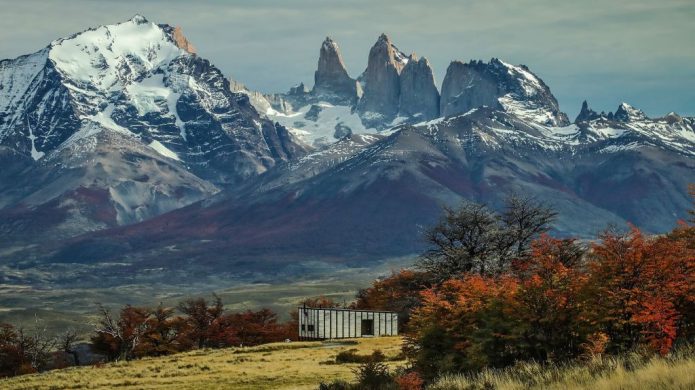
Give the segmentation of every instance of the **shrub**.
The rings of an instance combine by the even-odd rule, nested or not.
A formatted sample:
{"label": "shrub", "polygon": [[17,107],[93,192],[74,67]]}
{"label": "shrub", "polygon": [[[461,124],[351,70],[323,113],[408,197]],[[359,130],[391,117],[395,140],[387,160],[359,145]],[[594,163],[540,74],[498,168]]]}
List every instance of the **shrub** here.
{"label": "shrub", "polygon": [[358,368],[354,370],[358,384],[366,389],[385,389],[391,386],[395,383],[393,378],[389,372],[388,366],[381,362],[371,361],[361,364]]}
{"label": "shrub", "polygon": [[424,383],[424,381],[417,372],[410,372],[396,377],[395,381],[398,386],[399,390],[422,390]]}
{"label": "shrub", "polygon": [[339,364],[354,363],[380,362],[384,362],[386,358],[382,351],[378,350],[373,351],[371,355],[361,355],[357,354],[358,349],[348,349],[350,350],[340,352],[336,355],[335,362]]}
{"label": "shrub", "polygon": [[340,380],[335,380],[335,381],[328,383],[321,382],[318,389],[321,390],[350,390],[355,388],[356,387],[348,382]]}

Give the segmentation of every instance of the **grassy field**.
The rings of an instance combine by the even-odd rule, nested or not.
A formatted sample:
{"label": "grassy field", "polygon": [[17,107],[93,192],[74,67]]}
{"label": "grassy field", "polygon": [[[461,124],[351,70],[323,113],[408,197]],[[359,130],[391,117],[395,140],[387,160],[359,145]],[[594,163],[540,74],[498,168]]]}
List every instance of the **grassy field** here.
{"label": "grassy field", "polygon": [[[355,348],[359,354],[369,354],[379,348],[390,360],[399,357],[402,339],[398,337],[385,337],[338,342],[302,342],[269,344],[250,348],[235,348],[212,350],[201,350],[158,358],[148,358],[135,361],[111,363],[98,368],[92,367],[71,368],[0,380],[0,389],[69,389],[126,388],[149,389],[317,389],[320,382],[337,379],[352,380],[354,376],[352,370],[358,364],[325,364],[333,361],[339,352]],[[394,368],[406,361],[390,361],[389,365]]]}
{"label": "grassy field", "polygon": [[[199,350],[170,356],[107,364],[100,367],[70,368],[0,380],[0,389],[95,389],[118,388],[151,389],[317,389],[320,382],[330,382],[337,379],[352,381],[357,364],[332,364],[339,352],[356,349],[360,355],[370,355],[375,349],[384,352],[392,370],[407,363],[400,356],[402,339],[398,337],[377,338],[337,341],[278,343],[249,348],[234,348],[211,350]],[[427,389],[432,390],[480,390],[563,389],[618,390],[641,389],[686,390],[695,389],[695,348],[689,348],[666,358],[645,358],[635,355],[618,358],[598,358],[578,364],[552,366],[543,366],[533,363],[524,363],[502,370],[487,370],[473,376],[453,376],[442,378]]]}
{"label": "grassy field", "polygon": [[567,390],[589,389],[594,390],[639,390],[643,389],[656,390],[695,390],[695,347],[683,349],[666,358],[658,357],[646,358],[635,354],[622,357],[607,357],[597,358],[578,364],[542,366],[536,363],[524,363],[502,370],[486,370],[476,375],[468,376],[451,376],[443,378],[429,388],[429,390],[456,390],[460,389],[475,390],[481,389],[514,390],[530,389]]}

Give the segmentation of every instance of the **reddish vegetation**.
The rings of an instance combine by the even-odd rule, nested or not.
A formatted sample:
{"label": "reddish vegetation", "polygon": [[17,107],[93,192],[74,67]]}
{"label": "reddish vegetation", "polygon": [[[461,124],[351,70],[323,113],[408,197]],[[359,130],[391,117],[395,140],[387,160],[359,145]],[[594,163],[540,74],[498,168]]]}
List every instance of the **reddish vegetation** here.
{"label": "reddish vegetation", "polygon": [[676,340],[692,340],[695,306],[695,228],[682,225],[665,237],[646,237],[634,226],[627,234],[605,233],[598,243],[593,244],[587,256],[583,257],[576,250],[574,240],[552,238],[545,235],[533,242],[531,257],[515,262],[508,272],[493,277],[471,273],[425,289],[404,282],[412,279],[416,273],[404,270],[362,292],[359,303],[397,311],[401,297],[420,295],[412,316],[407,330],[408,342],[405,349],[420,373],[430,379],[438,373],[474,370],[489,366],[503,367],[520,360],[533,359],[539,361],[571,359],[589,354],[618,353],[639,349],[664,354],[671,350]]}
{"label": "reddish vegetation", "polygon": [[[528,254],[512,260],[509,267],[497,273],[469,270],[442,281],[427,273],[405,270],[379,281],[359,293],[355,306],[398,311],[406,321],[406,343],[403,349],[418,374],[428,381],[444,373],[477,371],[485,367],[505,367],[524,360],[547,361],[563,361],[603,354],[617,354],[632,351],[643,353],[668,354],[676,344],[692,342],[695,336],[695,226],[682,222],[669,235],[648,237],[632,225],[627,233],[606,232],[586,249],[573,239],[558,239],[542,234],[532,242]],[[695,202],[695,185],[689,188]],[[690,211],[695,225],[695,207]]]}
{"label": "reddish vegetation", "polygon": [[232,346],[249,346],[285,340],[289,335],[288,326],[278,323],[276,314],[267,309],[237,313],[225,313],[221,300],[215,296],[212,302],[201,299],[192,299],[181,303],[178,308],[185,316],[174,315],[174,309],[159,307],[154,309],[142,307],[127,306],[122,309],[118,318],[113,318],[107,310],[102,310],[102,318],[95,334],[92,338],[92,347],[94,351],[102,354],[110,360],[129,359],[151,356],[159,356],[192,349],[209,347],[216,348]]}
{"label": "reddish vegetation", "polygon": [[402,328],[406,326],[409,320],[409,313],[419,304],[419,299],[416,292],[431,287],[430,277],[427,273],[410,270],[403,270],[397,273],[395,271],[390,277],[377,281],[370,287],[359,291],[356,302],[351,307],[358,309],[370,309],[377,308],[381,310],[393,311],[399,314],[399,327]]}

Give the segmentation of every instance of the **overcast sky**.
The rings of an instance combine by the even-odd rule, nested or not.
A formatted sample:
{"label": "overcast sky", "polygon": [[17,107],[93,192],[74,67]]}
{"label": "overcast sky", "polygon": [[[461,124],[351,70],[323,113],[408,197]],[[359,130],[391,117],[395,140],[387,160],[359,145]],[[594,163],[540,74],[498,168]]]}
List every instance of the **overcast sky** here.
{"label": "overcast sky", "polygon": [[489,59],[496,57],[515,64],[525,64],[548,84],[564,110],[573,118],[585,98],[595,110],[613,111],[621,101],[626,101],[655,117],[671,111],[695,116],[695,0],[422,0],[265,0],[69,0],[0,0],[0,58],[11,58],[39,50],[55,39],[98,25],[123,21],[138,13],[155,22],[181,26],[202,57],[207,58],[227,75],[263,92],[281,92],[300,82],[311,85],[321,43],[328,34],[338,42],[351,75],[356,78],[365,68],[369,49],[382,31],[386,32],[402,51],[427,57],[432,64],[439,85],[451,60]]}

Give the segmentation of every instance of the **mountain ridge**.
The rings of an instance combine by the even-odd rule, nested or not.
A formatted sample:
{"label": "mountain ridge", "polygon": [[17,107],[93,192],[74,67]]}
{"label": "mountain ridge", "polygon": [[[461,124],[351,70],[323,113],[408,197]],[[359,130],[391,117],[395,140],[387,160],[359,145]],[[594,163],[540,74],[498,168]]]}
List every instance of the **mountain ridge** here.
{"label": "mountain ridge", "polygon": [[545,83],[526,66],[509,64],[499,59],[452,62],[439,90],[427,58],[403,54],[384,33],[371,48],[364,74],[353,79],[346,70],[337,43],[327,37],[321,44],[313,88],[301,84],[285,94],[269,95],[247,89],[200,56],[179,29],[137,16],[124,23],[93,28],[55,42],[38,52],[0,63],[0,161],[5,162],[0,185],[0,240],[11,248],[10,262],[99,263],[125,259],[135,267],[176,267],[197,262],[227,269],[288,267],[307,259],[354,263],[417,253],[424,245],[418,238],[425,227],[435,221],[441,207],[472,199],[499,208],[506,193],[522,193],[552,204],[560,213],[556,233],[590,238],[607,225],[635,223],[653,233],[668,230],[689,206],[684,187],[695,179],[695,120],[672,113],[653,120],[625,102],[613,113],[595,113],[586,102],[572,124]]}

